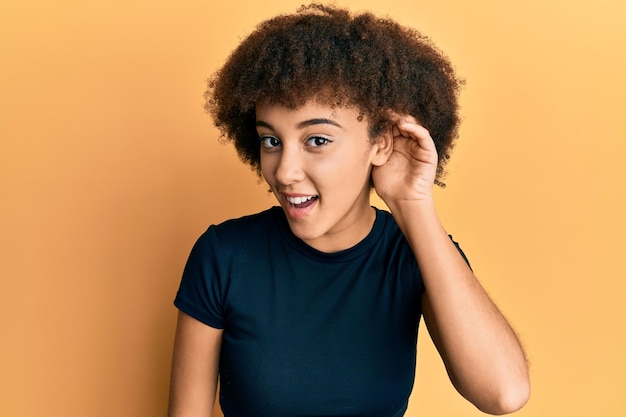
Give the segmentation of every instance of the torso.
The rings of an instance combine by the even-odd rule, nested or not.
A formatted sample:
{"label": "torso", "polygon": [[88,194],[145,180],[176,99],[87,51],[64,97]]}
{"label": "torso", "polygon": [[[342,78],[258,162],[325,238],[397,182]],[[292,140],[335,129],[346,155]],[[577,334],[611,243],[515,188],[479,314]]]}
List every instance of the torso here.
{"label": "torso", "polygon": [[[224,328],[220,368],[220,401],[226,417],[253,416],[399,416],[404,413],[414,380],[416,341],[423,287],[417,265],[408,245],[389,213],[378,211],[373,229],[363,241],[346,251],[329,254],[314,250],[292,235],[280,209],[275,208],[259,214],[213,227],[201,238],[210,241],[211,250],[219,253],[217,264],[201,274],[208,280],[218,307],[206,317],[197,318],[212,326]],[[184,293],[178,294],[188,302]]]}

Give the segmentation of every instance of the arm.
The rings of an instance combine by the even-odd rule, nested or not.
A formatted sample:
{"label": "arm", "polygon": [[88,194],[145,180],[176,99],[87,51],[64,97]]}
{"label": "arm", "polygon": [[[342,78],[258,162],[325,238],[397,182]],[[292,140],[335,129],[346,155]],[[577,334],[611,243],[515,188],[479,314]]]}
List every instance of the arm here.
{"label": "arm", "polygon": [[212,414],[217,383],[220,350],[223,330],[212,328],[182,312],[179,312],[174,347],[172,366],[168,417],[208,417]]}
{"label": "arm", "polygon": [[529,393],[529,382],[525,355],[514,332],[477,280],[439,223],[433,208],[420,210],[414,209],[398,217],[403,219],[401,227],[416,255],[426,290],[422,302],[423,315],[431,337],[443,360],[453,385],[466,398],[483,411],[493,414],[503,414],[517,410],[527,401]]}
{"label": "arm", "polygon": [[389,136],[393,142],[393,150],[386,164],[374,169],[373,176],[375,189],[388,206],[416,256],[426,290],[421,304],[427,328],[443,360],[453,385],[466,398],[482,411],[493,414],[505,414],[521,408],[529,398],[529,379],[526,358],[516,335],[482,287],[453,244],[441,224],[433,203],[432,190],[437,164],[437,156],[434,144],[427,131],[411,117],[393,114],[396,125]]}

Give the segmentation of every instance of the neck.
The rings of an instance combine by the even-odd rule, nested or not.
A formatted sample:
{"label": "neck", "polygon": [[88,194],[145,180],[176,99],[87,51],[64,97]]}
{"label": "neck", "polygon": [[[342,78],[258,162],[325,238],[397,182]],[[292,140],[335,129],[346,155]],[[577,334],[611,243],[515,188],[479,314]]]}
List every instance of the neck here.
{"label": "neck", "polygon": [[328,253],[337,252],[351,248],[363,240],[369,234],[373,227],[376,216],[375,210],[371,207],[368,194],[367,198],[359,203],[342,222],[342,227],[314,240],[304,240],[305,243],[317,250]]}

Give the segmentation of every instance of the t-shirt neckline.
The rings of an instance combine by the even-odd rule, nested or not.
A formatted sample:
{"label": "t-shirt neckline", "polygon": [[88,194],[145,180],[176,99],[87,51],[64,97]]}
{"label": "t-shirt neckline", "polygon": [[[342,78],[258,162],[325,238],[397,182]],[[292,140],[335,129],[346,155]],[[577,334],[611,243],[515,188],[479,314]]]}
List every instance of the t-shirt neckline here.
{"label": "t-shirt neckline", "polygon": [[373,206],[376,215],[372,228],[366,237],[352,247],[336,252],[329,253],[318,250],[310,246],[292,233],[283,210],[280,206],[275,206],[270,209],[273,215],[273,219],[282,236],[289,245],[304,255],[315,260],[326,262],[345,262],[367,254],[376,243],[382,235],[386,224],[386,218],[383,211]]}

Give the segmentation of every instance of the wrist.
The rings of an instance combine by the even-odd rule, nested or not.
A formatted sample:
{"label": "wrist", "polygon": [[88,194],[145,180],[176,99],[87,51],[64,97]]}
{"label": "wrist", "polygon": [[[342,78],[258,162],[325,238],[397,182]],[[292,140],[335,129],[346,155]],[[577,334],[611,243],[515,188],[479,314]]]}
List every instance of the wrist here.
{"label": "wrist", "polygon": [[394,216],[404,217],[407,216],[411,217],[429,215],[435,212],[434,200],[430,197],[426,198],[411,200],[400,200],[385,202]]}
{"label": "wrist", "polygon": [[432,199],[424,199],[422,200],[409,200],[392,202],[388,206],[397,224],[405,234],[410,233],[410,230],[425,230],[431,226],[440,222],[434,203]]}

